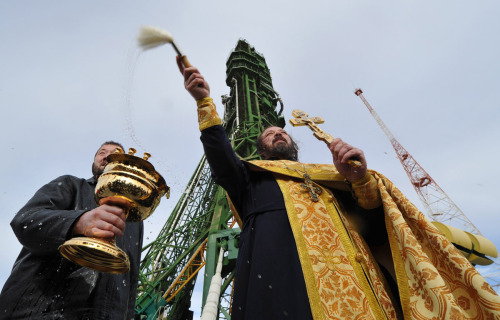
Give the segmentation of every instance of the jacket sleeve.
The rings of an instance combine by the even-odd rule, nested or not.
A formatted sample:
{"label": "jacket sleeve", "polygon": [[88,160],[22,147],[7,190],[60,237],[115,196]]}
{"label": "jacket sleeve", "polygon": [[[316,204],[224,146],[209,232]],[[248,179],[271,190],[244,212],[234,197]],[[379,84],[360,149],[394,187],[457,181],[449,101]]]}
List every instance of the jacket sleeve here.
{"label": "jacket sleeve", "polygon": [[242,197],[248,185],[249,179],[248,169],[235,153],[227,136],[224,129],[220,123],[220,119],[216,112],[215,107],[211,98],[205,98],[197,101],[198,107],[198,116],[201,134],[201,139],[207,160],[211,170],[214,181],[226,190],[233,204],[238,211],[241,212]]}
{"label": "jacket sleeve", "polygon": [[14,232],[20,242],[23,246],[34,254],[38,255],[53,254],[66,240],[70,238],[73,224],[87,209],[75,210],[75,200],[78,188],[69,176],[62,176],[52,181],[39,189],[23,208],[17,213],[11,223]]}
{"label": "jacket sleeve", "polygon": [[137,294],[137,290],[139,278],[139,272],[140,266],[141,256],[143,245],[144,225],[143,220],[139,222],[131,222],[140,225],[139,234],[136,241],[136,245],[132,254],[134,257],[129,256],[131,259],[131,269],[129,291],[128,300],[127,319],[134,319]]}

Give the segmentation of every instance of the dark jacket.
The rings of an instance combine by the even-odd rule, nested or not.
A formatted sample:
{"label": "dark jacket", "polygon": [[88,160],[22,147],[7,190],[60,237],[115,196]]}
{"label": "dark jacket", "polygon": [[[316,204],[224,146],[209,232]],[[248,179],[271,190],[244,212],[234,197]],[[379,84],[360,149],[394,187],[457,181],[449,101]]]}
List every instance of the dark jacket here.
{"label": "dark jacket", "polygon": [[13,267],[12,272],[5,284],[0,295],[0,319],[90,319],[94,320],[105,319],[133,319],[143,232],[143,222],[128,222],[123,237],[117,237],[116,244],[129,255],[132,271],[122,274],[108,274],[81,267],[63,258],[57,248],[71,237],[72,229],[75,222],[83,213],[96,207],[94,196],[96,181],[93,177],[87,180],[67,175],[56,179],[41,188],[16,215],[10,224],[23,247]]}

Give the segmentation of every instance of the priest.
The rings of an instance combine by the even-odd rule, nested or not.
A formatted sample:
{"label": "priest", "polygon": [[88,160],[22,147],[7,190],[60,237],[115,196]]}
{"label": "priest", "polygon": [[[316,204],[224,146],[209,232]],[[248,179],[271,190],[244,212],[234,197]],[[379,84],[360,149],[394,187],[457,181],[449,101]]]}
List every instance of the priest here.
{"label": "priest", "polygon": [[[215,181],[226,190],[231,201],[233,212],[242,227],[236,271],[231,319],[500,319],[500,298],[469,262],[404,196],[392,183],[381,174],[369,169],[363,152],[337,138],[328,145],[333,158],[333,164],[308,164],[298,162],[298,147],[284,129],[277,127],[266,128],[256,142],[258,152],[263,160],[247,162],[240,160],[234,152],[223,128],[210,94],[209,85],[195,67],[184,67],[178,56],[178,66],[184,77],[186,90],[196,99],[201,140]],[[361,166],[354,168],[347,163],[352,159],[359,161]]]}

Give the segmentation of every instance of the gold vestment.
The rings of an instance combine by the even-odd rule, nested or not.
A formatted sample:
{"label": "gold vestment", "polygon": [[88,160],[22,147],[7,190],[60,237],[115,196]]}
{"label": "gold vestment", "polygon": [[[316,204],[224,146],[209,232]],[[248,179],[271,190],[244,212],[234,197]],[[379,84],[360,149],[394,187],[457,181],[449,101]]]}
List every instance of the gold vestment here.
{"label": "gold vestment", "polygon": [[[266,170],[273,173],[281,189],[298,251],[314,320],[333,319],[394,319],[396,314],[387,290],[387,286],[378,265],[364,240],[350,224],[335,197],[324,187],[346,189],[345,179],[333,165],[304,164],[285,160],[266,161],[260,160],[249,162],[250,170]],[[352,185],[360,207],[369,209],[381,199],[383,206],[386,230],[390,244],[404,318],[421,320],[500,319],[500,297],[462,254],[386,177],[370,169],[367,175],[359,185]],[[197,100],[200,131],[222,123],[210,97]],[[303,187],[305,173],[322,189],[317,202],[311,200],[310,195]]]}
{"label": "gold vestment", "polygon": [[[364,240],[350,225],[335,197],[323,186],[345,189],[344,177],[338,173],[334,165],[305,164],[284,160],[280,161],[252,161],[255,170],[265,170],[273,172],[282,192],[299,254],[314,319],[395,319],[395,311],[386,288],[384,277]],[[383,204],[386,229],[390,243],[402,307],[405,319],[500,319],[500,298],[491,287],[463,255],[455,247],[387,178],[373,170],[368,171],[377,187]],[[313,202],[302,186],[304,172],[323,189],[317,202]],[[359,187],[355,194],[365,193],[370,198],[370,192]]]}

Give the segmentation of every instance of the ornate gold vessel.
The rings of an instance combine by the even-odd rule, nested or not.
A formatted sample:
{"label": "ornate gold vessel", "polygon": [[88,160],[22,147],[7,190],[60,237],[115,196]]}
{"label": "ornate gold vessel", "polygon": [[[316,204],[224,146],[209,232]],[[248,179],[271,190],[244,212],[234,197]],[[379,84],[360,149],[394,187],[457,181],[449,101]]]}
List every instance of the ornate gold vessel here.
{"label": "ornate gold vessel", "polygon": [[[159,204],[161,198],[166,194],[169,198],[169,188],[163,178],[147,160],[152,155],[145,153],[143,159],[135,156],[135,149],[130,148],[128,154],[124,154],[123,150],[119,149],[107,158],[108,163],[98,180],[95,191],[95,200],[99,205],[106,204],[121,206],[125,211],[128,221],[134,222],[143,220],[150,216]],[[108,273],[123,273],[130,270],[130,264],[128,256],[125,252],[116,246],[114,238],[107,238],[75,237],[65,242],[59,249],[61,254],[67,259],[85,267]]]}

